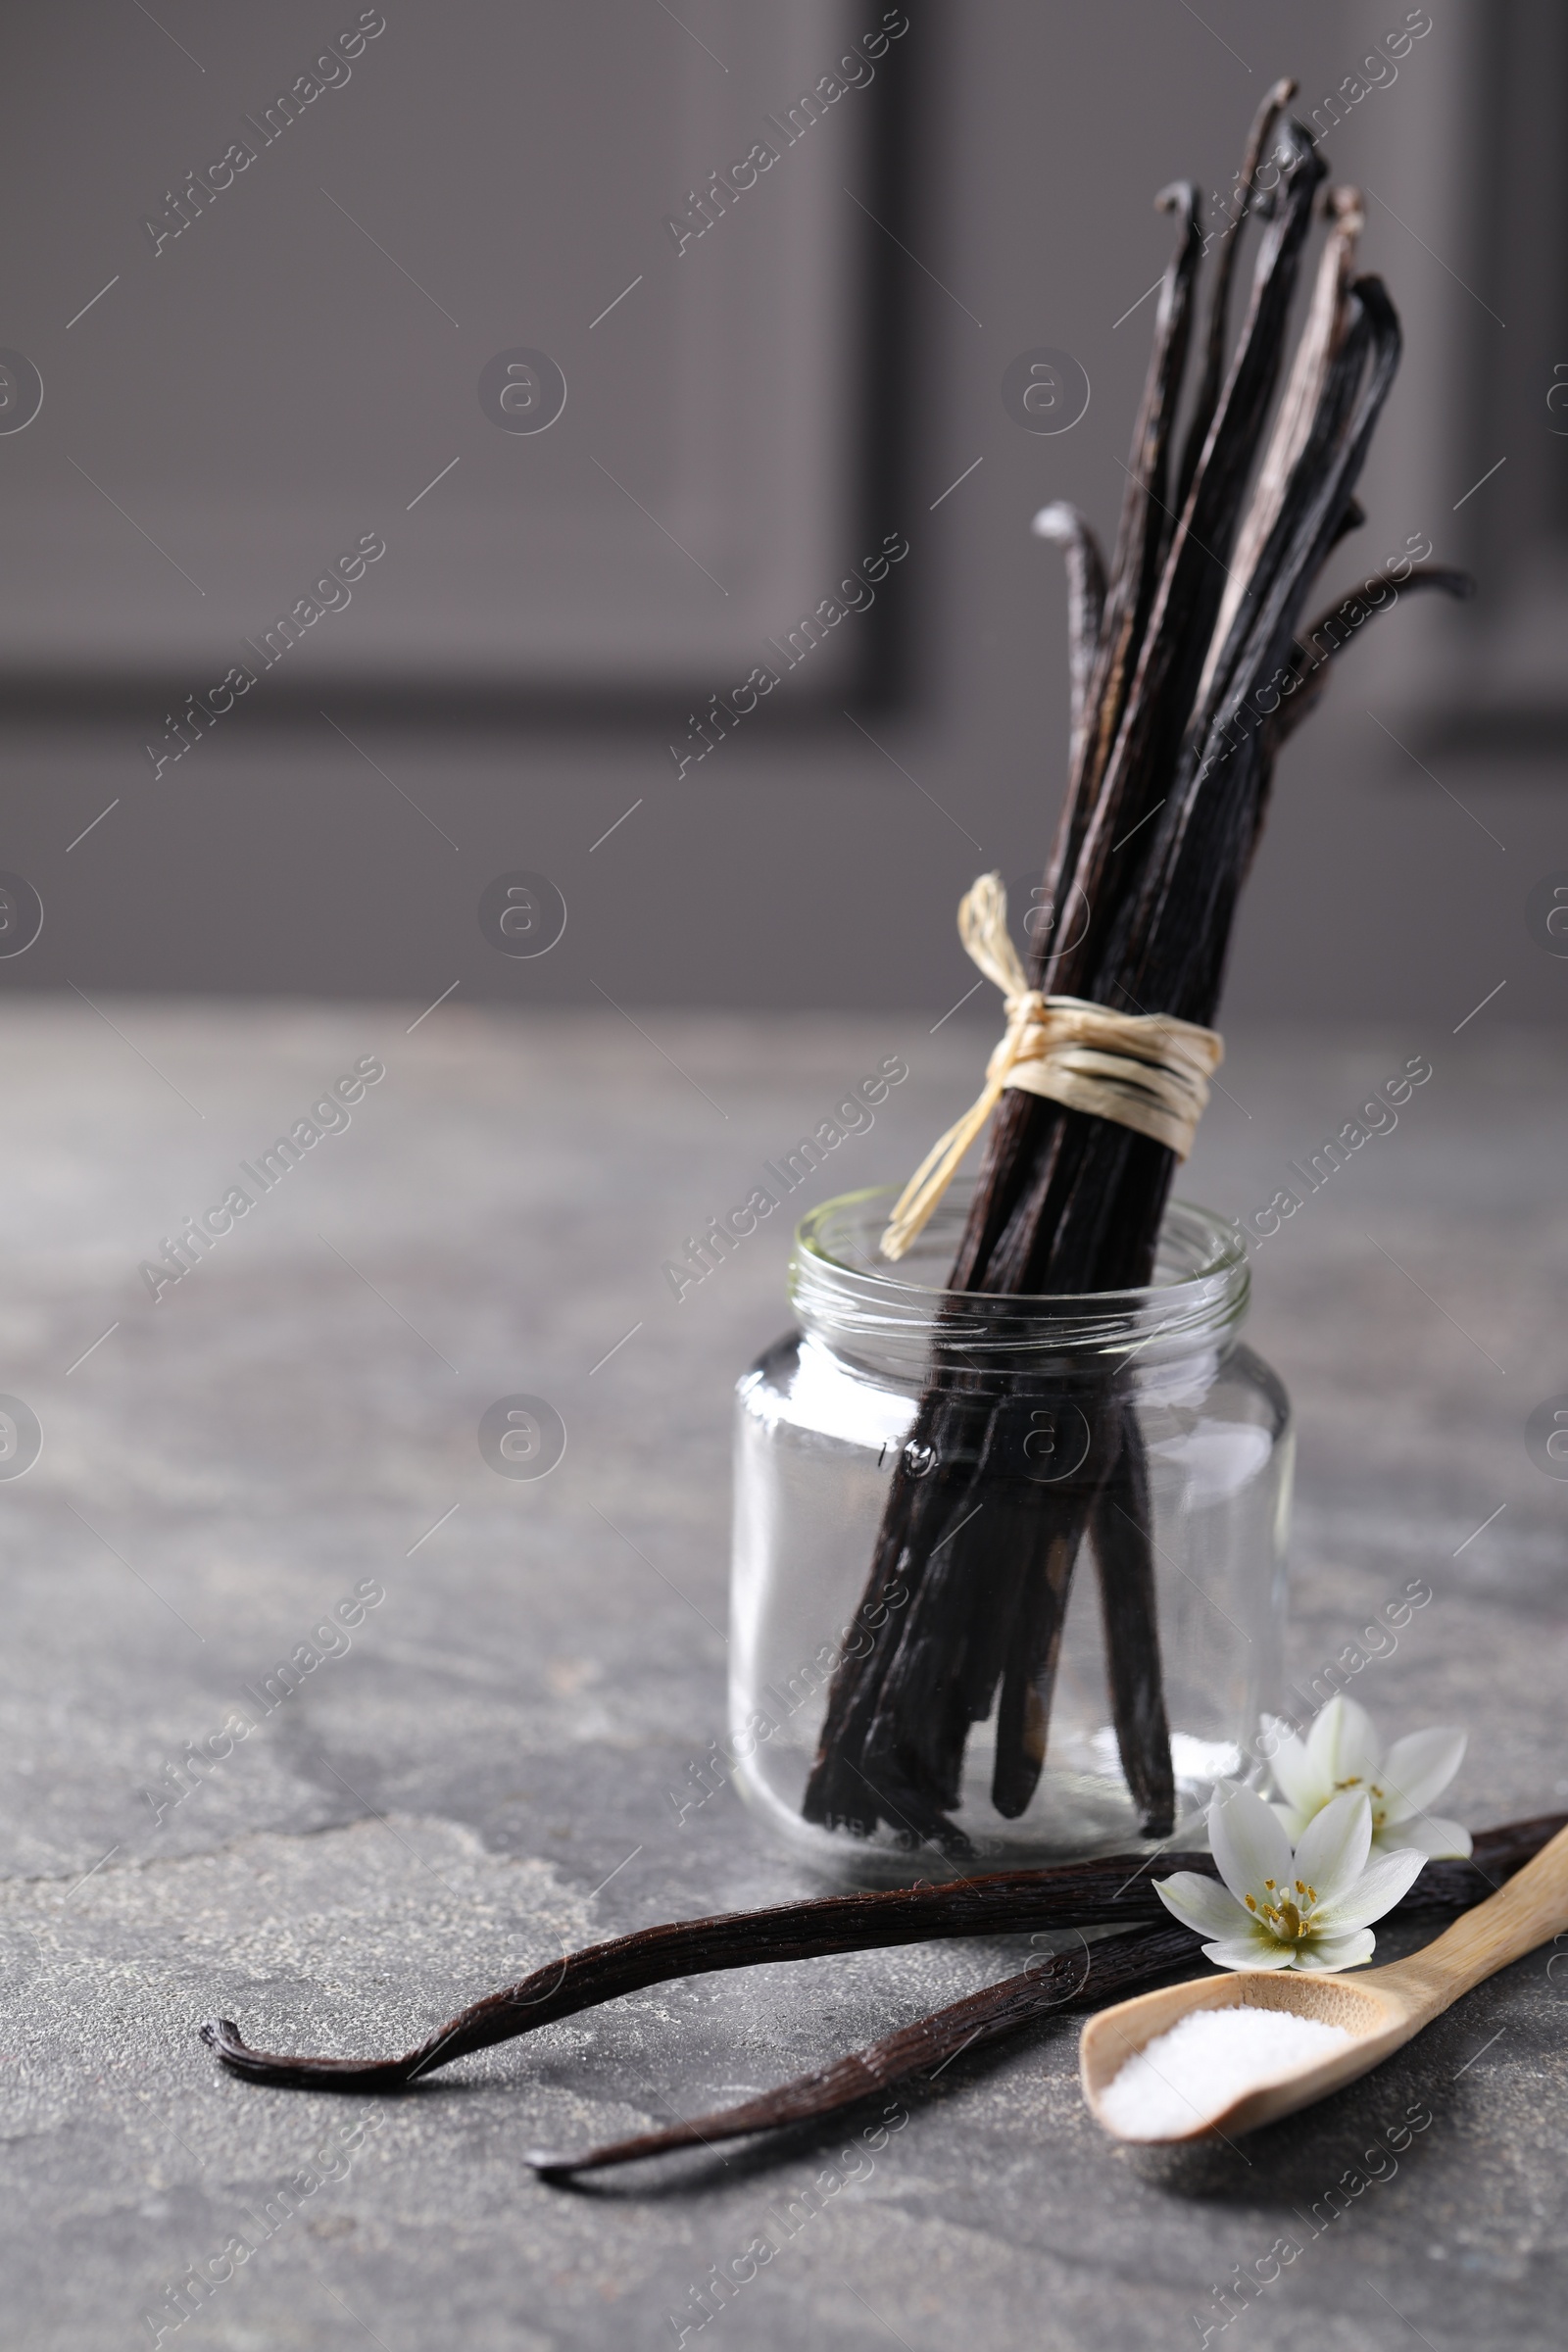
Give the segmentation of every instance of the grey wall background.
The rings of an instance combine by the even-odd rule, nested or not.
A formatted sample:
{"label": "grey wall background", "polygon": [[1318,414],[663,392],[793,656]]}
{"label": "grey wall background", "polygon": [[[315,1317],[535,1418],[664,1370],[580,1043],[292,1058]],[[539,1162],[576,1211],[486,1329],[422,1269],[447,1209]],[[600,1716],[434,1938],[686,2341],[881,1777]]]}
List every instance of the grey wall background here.
{"label": "grey wall background", "polygon": [[[1326,142],[1334,172],[1370,191],[1364,264],[1385,273],[1406,321],[1408,352],[1336,585],[1421,533],[1482,572],[1483,598],[1464,615],[1411,605],[1345,660],[1327,708],[1288,750],[1234,954],[1227,1015],[1354,1013],[1456,1023],[1500,981],[1509,1016],[1552,1018],[1568,972],[1526,929],[1529,889],[1568,860],[1562,791],[1565,416],[1547,403],[1568,355],[1558,130],[1568,84],[1559,13],[1534,0],[1403,7],[1109,0],[1091,11],[1013,0],[908,6],[909,29],[711,232],[676,257],[662,218],[883,16],[882,7],[592,0],[589,6],[386,5],[385,29],[239,180],[156,256],[140,221],[359,15],[290,0],[261,12],[169,0],[157,18],[108,2],[13,25],[4,82],[8,344],[42,373],[43,409],[0,447],[11,557],[0,606],[0,861],[43,895],[45,930],[0,988],[488,998],[520,1004],[950,1006],[971,983],[952,924],[958,893],[987,864],[1017,880],[1041,863],[1065,768],[1066,694],[1060,566],[1027,527],[1045,498],[1073,497],[1111,535],[1147,340],[1168,232],[1150,198],[1178,173],[1223,190],[1267,79],[1290,70],[1310,113],[1409,12],[1431,26]],[[153,774],[165,720],[364,530],[385,535],[386,558],[187,758]],[[910,549],[867,614],[848,618],[717,751],[678,778],[669,744],[889,530]],[[498,956],[475,921],[484,884],[515,867],[549,874],[570,909],[560,946],[533,962]],[[475,396],[484,362],[510,347],[543,347],[566,373],[568,405],[546,435],[501,433]],[[1007,362],[1039,345],[1070,350],[1092,383],[1089,413],[1056,438],[1021,431],[1000,399]]]}

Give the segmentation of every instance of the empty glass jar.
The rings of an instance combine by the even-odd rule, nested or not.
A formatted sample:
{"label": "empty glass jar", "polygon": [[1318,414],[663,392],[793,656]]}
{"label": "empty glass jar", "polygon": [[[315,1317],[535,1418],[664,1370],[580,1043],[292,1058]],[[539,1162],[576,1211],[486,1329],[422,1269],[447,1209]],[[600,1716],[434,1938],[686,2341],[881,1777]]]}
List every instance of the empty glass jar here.
{"label": "empty glass jar", "polygon": [[799,1227],[788,1281],[797,1323],[737,1384],[729,1746],[741,1793],[800,1858],[866,1884],[930,1874],[934,1848],[990,1869],[1192,1839],[1215,1781],[1238,1773],[1280,1674],[1293,1440],[1287,1397],[1274,1373],[1239,1339],[1250,1287],[1244,1245],[1232,1226],[1199,1206],[1170,1205],[1150,1288],[1111,1294],[1037,1298],[950,1293],[942,1288],[968,1207],[965,1188],[956,1185],[911,1251],[894,1267],[877,1254],[894,1192],[881,1189],[827,1201]]}

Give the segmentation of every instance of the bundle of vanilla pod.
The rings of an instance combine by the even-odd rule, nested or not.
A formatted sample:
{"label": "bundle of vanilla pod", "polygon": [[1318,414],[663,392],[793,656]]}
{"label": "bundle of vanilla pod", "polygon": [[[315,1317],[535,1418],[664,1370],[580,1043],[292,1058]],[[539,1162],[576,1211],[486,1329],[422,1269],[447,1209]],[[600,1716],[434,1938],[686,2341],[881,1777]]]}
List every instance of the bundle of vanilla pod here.
{"label": "bundle of vanilla pod", "polygon": [[[1205,240],[1196,186],[1181,182],[1155,200],[1178,220],[1109,573],[1088,523],[1070,507],[1047,508],[1035,526],[1066,548],[1073,720],[1067,790],[1044,882],[1046,906],[1092,909],[1087,930],[1056,953],[1049,926],[1032,945],[1030,985],[1128,1013],[1213,1022],[1238,895],[1258,841],[1277,751],[1318,696],[1334,656],[1401,586],[1470,592],[1462,573],[1419,564],[1377,574],[1303,627],[1304,599],[1337,542],[1364,520],[1353,492],[1399,358],[1399,324],[1381,279],[1352,274],[1362,210],[1355,190],[1330,187],[1312,136],[1286,113],[1295,83],[1274,87],[1253,123],[1229,218]],[[899,1842],[969,1849],[955,1813],[971,1728],[996,1718],[992,1804],[1006,1819],[1025,1812],[1045,1763],[1056,1658],[1074,1567],[1087,1549],[1101,1584],[1112,1711],[1125,1780],[1146,1836],[1170,1833],[1175,1795],[1160,1659],[1147,1463],[1129,1388],[1108,1382],[1086,1461],[1070,1481],[1037,1484],[1022,1457],[1037,1392],[949,1371],[933,1377],[895,1473],[868,1577],[868,1601],[901,1584],[908,1602],[884,1614],[876,1644],[839,1667],[803,1806],[808,1820],[869,1837],[885,1825]],[[1026,1091],[1003,1093],[950,1287],[1001,1295],[1114,1292],[1148,1284],[1176,1156],[1149,1134]],[[1324,227],[1314,285],[1288,367],[1290,313],[1316,219]],[[1240,247],[1255,232],[1251,291],[1233,349],[1228,313]],[[1201,336],[1194,335],[1202,255],[1214,245]]]}

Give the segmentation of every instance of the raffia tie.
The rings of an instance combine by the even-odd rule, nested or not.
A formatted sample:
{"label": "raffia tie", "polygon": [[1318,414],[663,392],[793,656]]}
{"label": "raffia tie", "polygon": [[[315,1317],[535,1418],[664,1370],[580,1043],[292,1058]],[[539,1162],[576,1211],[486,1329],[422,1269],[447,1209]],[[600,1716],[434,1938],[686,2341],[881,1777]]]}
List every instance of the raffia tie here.
{"label": "raffia tie", "polygon": [[922,1231],[1004,1091],[1018,1089],[1113,1121],[1153,1139],[1185,1160],[1209,1094],[1208,1079],[1223,1057],[1223,1042],[1215,1031],[1171,1016],[1123,1013],[1090,1001],[1032,990],[1006,928],[1006,895],[1000,873],[981,875],[959,904],[958,930],[967,955],[1004,995],[1007,1026],[988,1064],[984,1088],[972,1106],[937,1141],[901,1195],[880,1246],[885,1258],[899,1259]]}

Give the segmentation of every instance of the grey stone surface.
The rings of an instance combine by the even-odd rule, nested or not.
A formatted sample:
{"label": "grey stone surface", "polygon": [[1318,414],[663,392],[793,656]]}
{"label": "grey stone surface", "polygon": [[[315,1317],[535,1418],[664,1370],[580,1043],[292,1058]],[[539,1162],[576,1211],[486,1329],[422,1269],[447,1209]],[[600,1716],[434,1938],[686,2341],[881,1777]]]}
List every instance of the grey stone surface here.
{"label": "grey stone surface", "polygon": [[[408,1031],[418,1009],[10,1005],[0,1044],[8,1143],[0,1386],[38,1413],[43,1456],[0,1493],[5,1620],[0,1802],[6,2342],[82,2352],[154,2340],[169,2287],[238,2235],[257,2249],[176,2333],[214,2347],[672,2345],[710,2266],[730,2263],[831,2160],[848,2179],[708,2327],[704,2340],[753,2346],[1154,2347],[1198,2342],[1223,2283],[1291,2235],[1303,2250],[1233,2328],[1294,2352],[1561,2343],[1566,1995],[1542,1952],[1473,1995],[1373,2080],[1232,2152],[1131,2153],[1104,2142],[1080,2107],[1069,2023],[948,2069],[877,2151],[848,2129],[642,2169],[573,2192],[537,2185],[522,2151],[624,2131],[783,2079],[1008,1969],[1005,1941],[874,1954],[670,1985],[466,2063],[397,2102],[254,2090],[220,2075],[194,2028],[223,2012],[261,2044],[338,2050],[402,2046],[453,2007],[580,1940],[807,1889],[726,1790],[679,1824],[667,1795],[722,1728],[730,1383],[783,1322],[781,1219],[676,1306],[659,1264],[881,1054],[903,1051],[913,1073],[810,1195],[902,1175],[965,1098],[990,1039],[955,1020],[757,1022],[468,1013],[456,999]],[[1252,1335],[1294,1391],[1301,1436],[1291,1670],[1308,1680],[1410,1576],[1436,1598],[1354,1686],[1391,1731],[1455,1718],[1473,1731],[1453,1808],[1477,1824],[1564,1804],[1562,1567],[1567,1493],[1525,1454],[1530,1408],[1567,1386],[1564,1049],[1493,1026],[1490,1010],[1457,1037],[1270,1032],[1236,1040],[1185,1190],[1231,1212],[1257,1208],[1379,1078],[1424,1050],[1435,1078],[1258,1252]],[[154,1305],[135,1268],[365,1054],[388,1073],[213,1252]],[[154,1807],[172,1765],[366,1579],[386,1597],[182,1802]],[[496,1478],[475,1444],[484,1407],[517,1391],[549,1397],[569,1431],[565,1458],[538,1483]],[[1367,2180],[1372,2136],[1423,2103],[1432,2122]],[[277,2187],[318,2158],[335,2174],[281,2218]],[[1352,2165],[1364,2185],[1331,2225],[1311,2210]]]}

